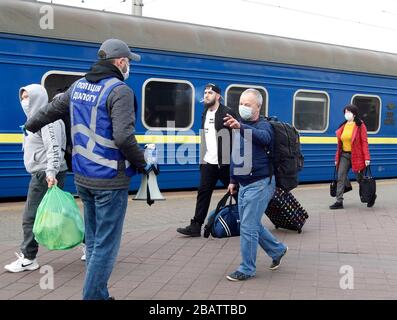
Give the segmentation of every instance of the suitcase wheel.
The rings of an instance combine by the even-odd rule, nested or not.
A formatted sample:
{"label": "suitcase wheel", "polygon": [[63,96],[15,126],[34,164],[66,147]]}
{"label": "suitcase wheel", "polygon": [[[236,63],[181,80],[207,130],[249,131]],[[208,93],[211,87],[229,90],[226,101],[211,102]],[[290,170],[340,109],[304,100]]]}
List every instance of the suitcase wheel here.
{"label": "suitcase wheel", "polygon": [[298,231],[298,233],[299,235],[302,231],[300,228]]}

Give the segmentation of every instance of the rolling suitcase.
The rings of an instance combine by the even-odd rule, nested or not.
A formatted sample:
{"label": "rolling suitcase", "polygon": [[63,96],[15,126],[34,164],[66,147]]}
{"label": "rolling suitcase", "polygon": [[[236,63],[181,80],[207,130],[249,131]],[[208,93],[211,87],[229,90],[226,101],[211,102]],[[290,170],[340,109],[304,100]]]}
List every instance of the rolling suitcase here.
{"label": "rolling suitcase", "polygon": [[276,188],[275,193],[268,206],[265,212],[273,224],[275,225],[276,229],[280,227],[291,230],[298,231],[298,233],[301,233],[303,225],[304,225],[308,217],[309,217],[307,212],[290,192],[285,191],[280,188]]}

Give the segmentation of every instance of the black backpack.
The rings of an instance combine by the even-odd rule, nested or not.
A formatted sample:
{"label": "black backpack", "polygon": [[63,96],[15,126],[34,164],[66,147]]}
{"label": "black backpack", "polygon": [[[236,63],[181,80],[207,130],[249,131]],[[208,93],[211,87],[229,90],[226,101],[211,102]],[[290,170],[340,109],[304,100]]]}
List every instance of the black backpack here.
{"label": "black backpack", "polygon": [[298,131],[292,126],[286,122],[278,121],[276,117],[266,118],[272,126],[274,133],[274,140],[272,149],[266,151],[271,159],[271,174],[275,174],[276,186],[288,192],[298,186],[298,172],[303,168],[304,158],[301,152],[300,141],[300,137]]}

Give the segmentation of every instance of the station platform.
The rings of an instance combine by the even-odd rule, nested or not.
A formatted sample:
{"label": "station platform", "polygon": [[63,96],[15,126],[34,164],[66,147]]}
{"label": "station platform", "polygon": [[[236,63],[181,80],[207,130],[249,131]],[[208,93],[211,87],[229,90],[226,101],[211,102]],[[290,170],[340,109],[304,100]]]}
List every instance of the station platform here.
{"label": "station platform", "polygon": [[[301,185],[292,192],[308,212],[309,216],[301,234],[283,229],[276,229],[265,215],[262,221],[276,237],[288,245],[289,250],[277,271],[268,270],[271,260],[262,250],[258,249],[257,270],[256,277],[242,282],[229,282],[225,276],[235,270],[240,261],[239,237],[221,239],[184,237],[176,232],[177,227],[186,226],[192,218],[195,206],[196,192],[164,192],[165,201],[158,201],[150,207],[143,201],[133,201],[131,195],[125,221],[121,247],[109,284],[110,294],[117,299],[142,300],[233,300],[302,299],[315,300],[330,299],[334,300],[357,299],[397,299],[397,213],[396,209],[397,179],[377,181],[377,200],[374,207],[368,208],[359,200],[357,183],[353,181],[353,191],[345,194],[344,209],[331,211],[328,206],[335,201],[329,195],[329,184]],[[86,264],[80,260],[81,252],[78,248],[62,251],[49,251],[40,247],[38,258],[39,266],[50,266],[54,272],[53,288],[40,288],[40,281],[45,274],[42,268],[32,272],[8,273],[2,267],[15,259],[14,252],[19,252],[19,245],[22,239],[21,220],[24,202],[0,203],[0,300],[54,300],[80,299]],[[210,207],[215,208],[217,201],[224,195],[224,190],[216,190]]]}

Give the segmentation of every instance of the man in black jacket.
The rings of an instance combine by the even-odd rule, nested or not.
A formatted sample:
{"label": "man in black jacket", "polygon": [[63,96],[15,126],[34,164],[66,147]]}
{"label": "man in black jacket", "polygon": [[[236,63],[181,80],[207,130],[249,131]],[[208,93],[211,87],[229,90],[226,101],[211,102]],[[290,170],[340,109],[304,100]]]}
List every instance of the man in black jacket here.
{"label": "man in black jacket", "polygon": [[189,225],[183,228],[178,228],[176,231],[186,236],[197,237],[201,236],[201,228],[206,218],[210,203],[212,194],[219,179],[226,188],[229,183],[230,177],[229,164],[230,166],[231,138],[231,129],[225,127],[223,118],[228,114],[232,115],[236,118],[236,114],[228,107],[220,103],[221,95],[221,90],[216,84],[207,84],[204,93],[204,110],[202,114],[202,120],[200,134],[201,138],[200,153],[200,184],[198,190],[195,214]]}

